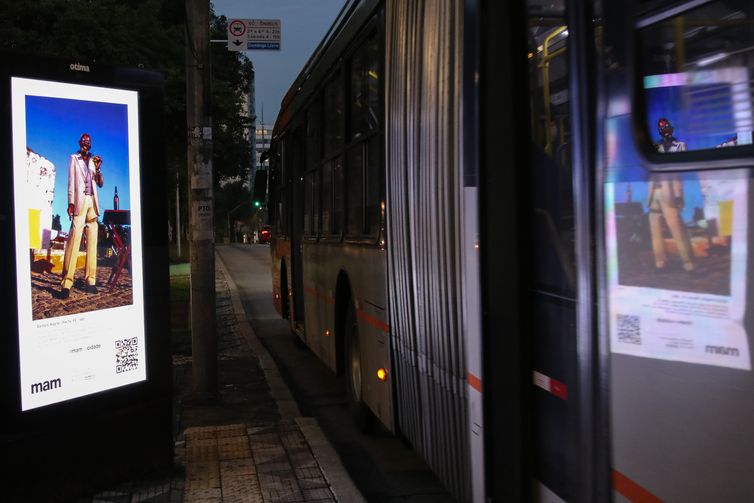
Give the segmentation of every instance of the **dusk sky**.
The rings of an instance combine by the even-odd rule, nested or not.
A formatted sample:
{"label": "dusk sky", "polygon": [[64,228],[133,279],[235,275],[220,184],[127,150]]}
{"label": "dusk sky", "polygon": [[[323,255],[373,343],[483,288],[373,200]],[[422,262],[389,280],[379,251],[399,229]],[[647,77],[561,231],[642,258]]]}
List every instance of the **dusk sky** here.
{"label": "dusk sky", "polygon": [[254,63],[256,81],[256,108],[258,129],[264,117],[264,124],[272,126],[278,113],[282,98],[329,28],[345,3],[345,0],[214,0],[213,3],[215,15],[224,15],[228,18],[281,19],[281,50],[257,50],[244,52]]}

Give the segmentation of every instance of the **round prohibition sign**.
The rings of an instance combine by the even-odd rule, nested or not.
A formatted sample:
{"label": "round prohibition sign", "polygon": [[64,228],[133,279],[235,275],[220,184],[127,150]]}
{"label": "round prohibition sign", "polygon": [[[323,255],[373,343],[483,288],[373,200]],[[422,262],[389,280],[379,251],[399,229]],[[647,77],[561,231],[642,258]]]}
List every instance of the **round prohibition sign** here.
{"label": "round prohibition sign", "polygon": [[228,30],[233,36],[238,37],[243,36],[246,32],[247,28],[245,22],[241,20],[233,20],[228,26]]}

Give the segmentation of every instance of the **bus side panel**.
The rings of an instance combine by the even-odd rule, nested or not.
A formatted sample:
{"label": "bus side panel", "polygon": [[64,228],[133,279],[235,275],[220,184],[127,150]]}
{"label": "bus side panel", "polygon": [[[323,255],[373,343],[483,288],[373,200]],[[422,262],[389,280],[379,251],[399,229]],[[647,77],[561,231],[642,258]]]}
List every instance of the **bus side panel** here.
{"label": "bus side panel", "polygon": [[335,361],[332,357],[334,353],[334,327],[328,324],[327,315],[328,306],[334,306],[334,293],[326,288],[323,282],[327,266],[324,260],[326,255],[322,246],[312,242],[305,242],[302,247],[303,283],[303,294],[305,318],[305,341],[308,347],[335,372],[336,368]]}
{"label": "bus side panel", "polygon": [[[392,383],[393,375],[390,358],[390,350],[389,327],[386,308],[386,259],[384,250],[373,247],[354,247],[349,249],[343,258],[344,270],[348,275],[356,304],[356,312],[359,329],[362,358],[362,376],[364,387],[364,401],[387,428],[394,432],[394,424],[392,398]],[[386,381],[382,381],[377,378],[377,369],[386,369],[388,377]]]}
{"label": "bus side panel", "polygon": [[[751,358],[753,326],[752,278],[753,164],[751,156],[752,102],[751,84],[754,6],[745,0],[711,1],[691,11],[656,12],[642,19],[642,29],[629,22],[631,3],[613,3],[606,11],[604,33],[614,61],[607,78],[608,116],[605,123],[607,151],[604,188],[606,296],[605,313],[610,342],[611,447],[614,489],[619,502],[642,495],[645,501],[751,501],[754,496],[754,399],[754,376]],[[726,47],[723,57],[710,58],[718,44]],[[744,89],[743,96],[731,96],[730,89]],[[725,129],[737,120],[746,125]]]}
{"label": "bus side panel", "polygon": [[[386,309],[386,267],[384,250],[371,246],[334,243],[323,243],[307,242],[302,248],[303,259],[305,326],[305,340],[307,345],[333,371],[337,370],[335,328],[335,312],[337,280],[340,274],[345,274],[351,287],[359,329],[364,393],[364,401],[386,427],[393,431],[394,427],[392,400],[392,372],[390,362],[389,328]],[[380,381],[377,377],[378,368],[387,370],[388,381]]]}

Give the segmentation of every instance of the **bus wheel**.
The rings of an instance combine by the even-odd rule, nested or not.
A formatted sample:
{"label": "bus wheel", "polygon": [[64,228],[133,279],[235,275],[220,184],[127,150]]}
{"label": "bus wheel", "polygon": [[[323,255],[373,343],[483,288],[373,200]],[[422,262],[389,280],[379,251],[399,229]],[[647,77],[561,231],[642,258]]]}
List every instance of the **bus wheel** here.
{"label": "bus wheel", "polygon": [[360,431],[365,433],[373,431],[374,423],[374,417],[364,401],[362,393],[363,389],[361,357],[358,327],[353,303],[349,301],[348,307],[345,319],[345,355],[346,361],[345,369],[347,385],[347,391],[350,413],[355,424]]}
{"label": "bus wheel", "polygon": [[281,312],[282,319],[290,319],[289,306],[288,287],[287,276],[287,272],[284,262],[281,267],[280,288]]}

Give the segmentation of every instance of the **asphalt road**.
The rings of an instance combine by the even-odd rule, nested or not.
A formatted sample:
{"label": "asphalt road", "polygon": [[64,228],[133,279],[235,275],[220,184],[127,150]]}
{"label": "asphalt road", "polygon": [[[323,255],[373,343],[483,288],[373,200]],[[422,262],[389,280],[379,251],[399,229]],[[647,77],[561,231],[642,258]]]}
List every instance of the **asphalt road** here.
{"label": "asphalt road", "polygon": [[324,432],[340,456],[353,481],[368,501],[395,503],[442,503],[455,501],[422,460],[405,442],[385,430],[369,435],[362,434],[352,425],[347,406],[345,379],[332,373],[311,351],[296,344],[286,322],[280,318],[273,306],[270,264],[270,249],[268,245],[224,245],[216,248],[238,289],[246,314],[259,338],[276,361],[281,374],[297,401],[302,414],[316,418]]}

